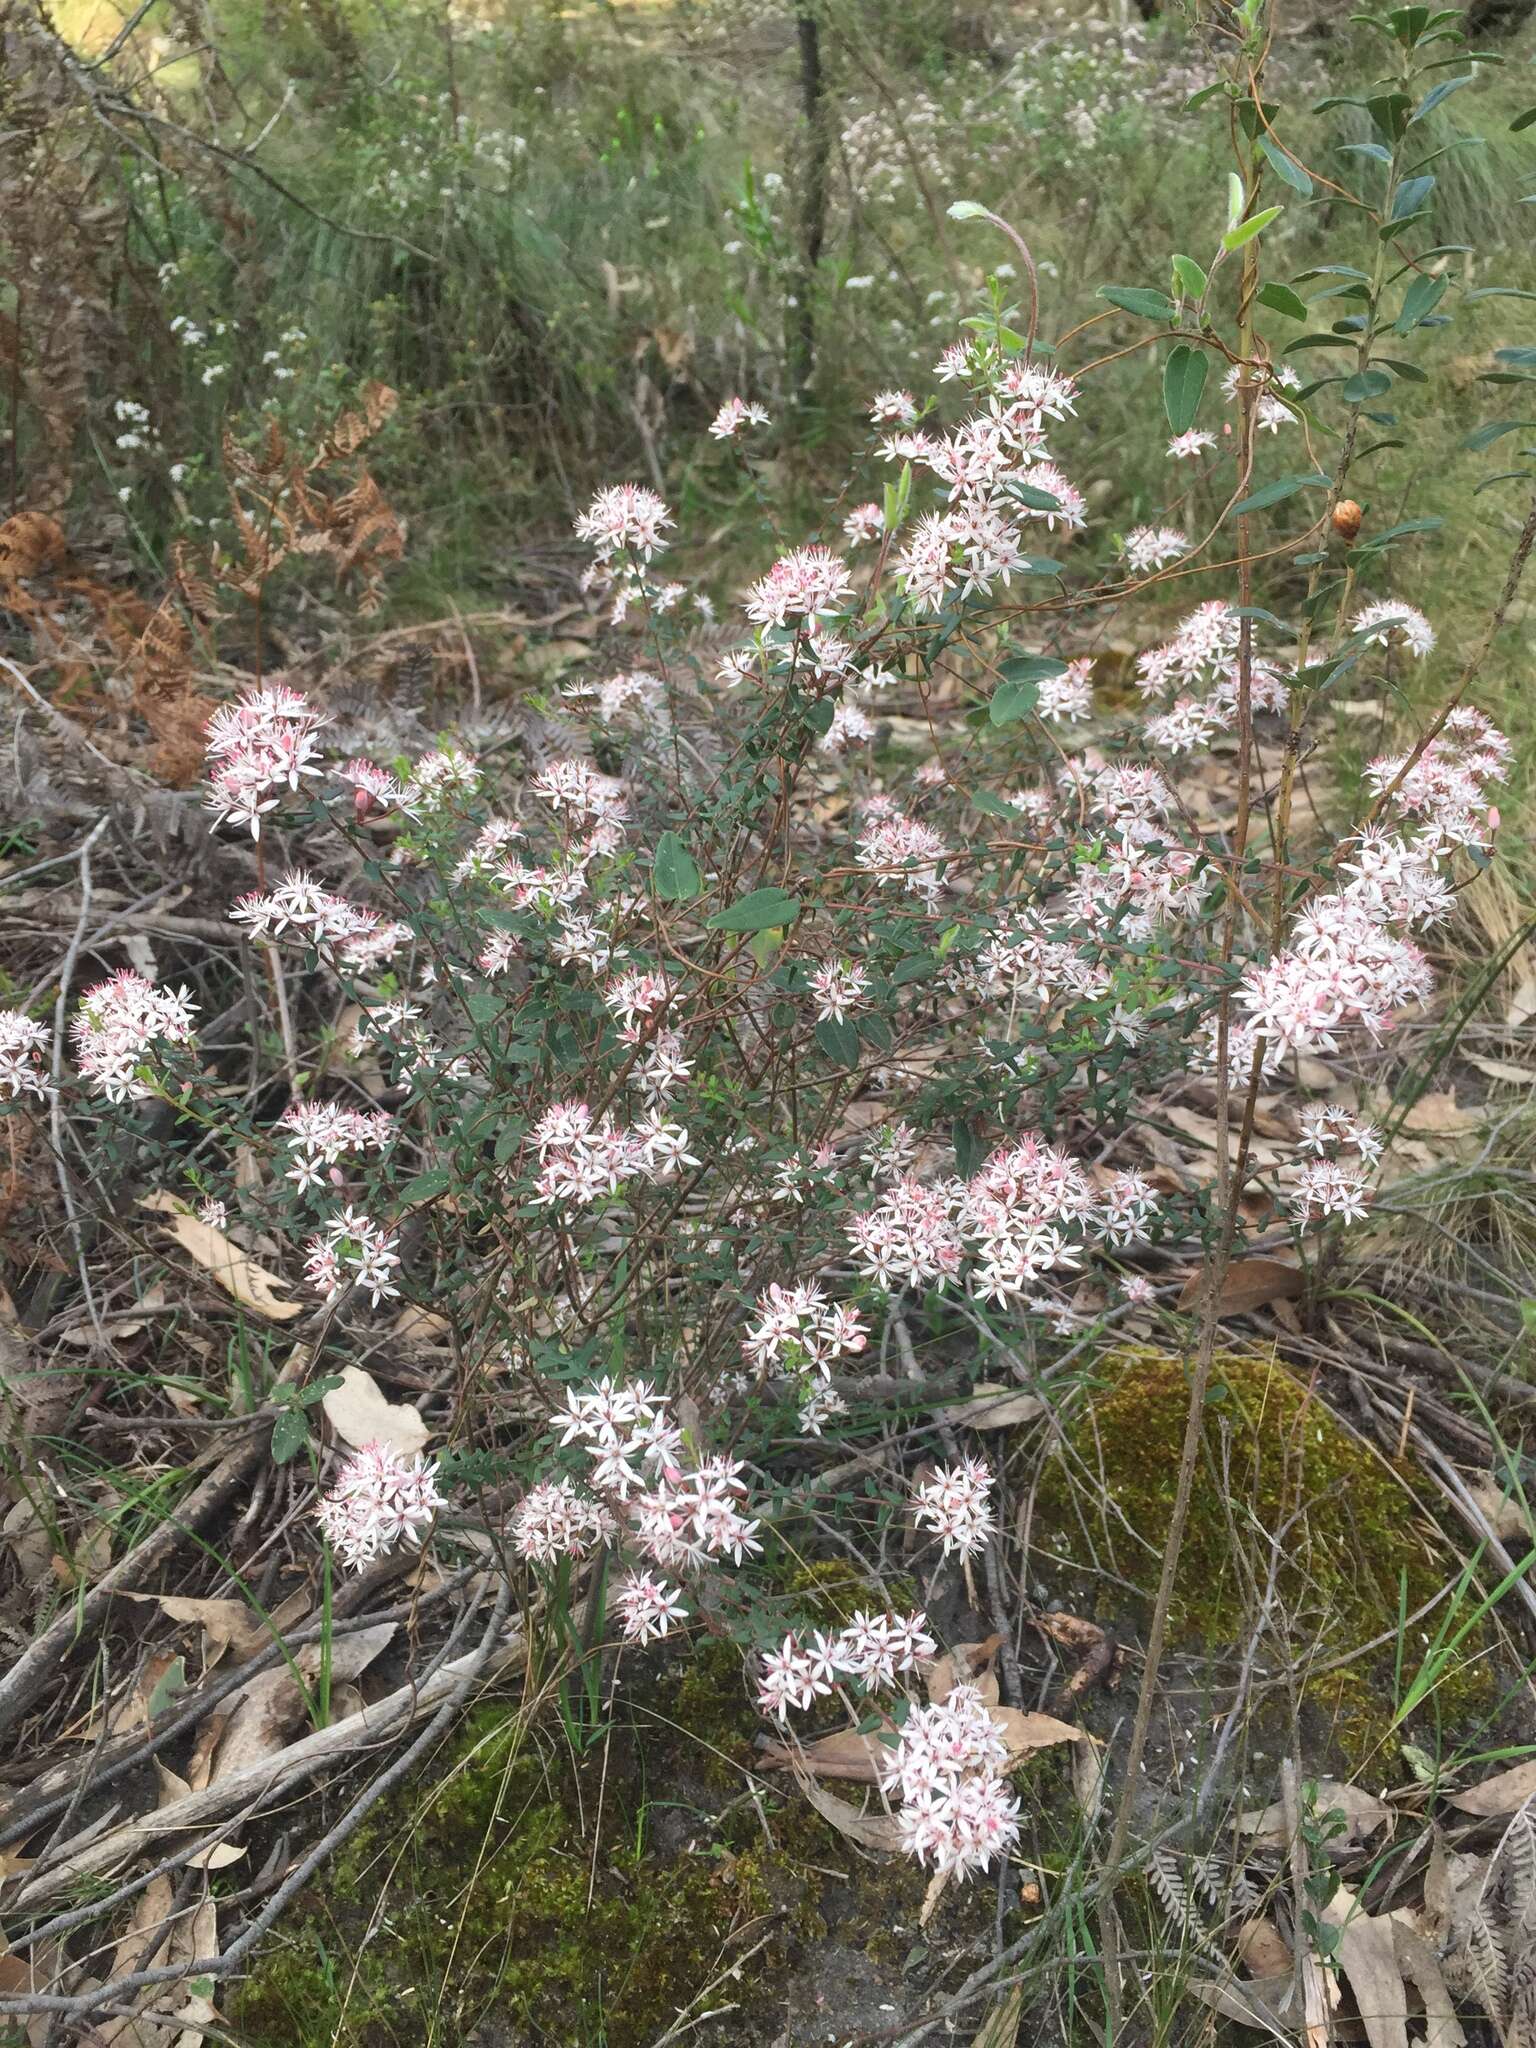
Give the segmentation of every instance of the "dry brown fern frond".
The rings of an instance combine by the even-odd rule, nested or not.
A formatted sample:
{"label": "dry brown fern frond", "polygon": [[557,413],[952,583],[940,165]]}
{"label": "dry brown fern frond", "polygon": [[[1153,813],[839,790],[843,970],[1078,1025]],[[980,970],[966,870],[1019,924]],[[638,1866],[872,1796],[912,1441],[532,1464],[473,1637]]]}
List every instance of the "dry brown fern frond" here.
{"label": "dry brown fern frond", "polygon": [[[25,511],[0,524],[0,608],[30,632],[39,654],[56,663],[55,695],[71,690],[109,661],[131,682],[133,704],[157,740],[151,767],[161,779],[180,783],[196,775],[201,759],[201,732],[213,707],[197,690],[194,669],[195,644],[193,631],[169,594],[152,608],[135,593],[90,574],[77,562],[62,526],[45,513]],[[61,607],[67,603],[78,626],[66,636]],[[71,703],[77,713],[84,707],[77,697]]]}

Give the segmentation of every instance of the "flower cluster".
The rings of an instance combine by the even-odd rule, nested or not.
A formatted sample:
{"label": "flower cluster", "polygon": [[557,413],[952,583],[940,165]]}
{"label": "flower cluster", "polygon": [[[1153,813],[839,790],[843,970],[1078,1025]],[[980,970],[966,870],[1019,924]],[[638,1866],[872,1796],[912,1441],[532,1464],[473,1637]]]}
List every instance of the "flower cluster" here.
{"label": "flower cluster", "polygon": [[[597,1118],[587,1103],[573,1099],[556,1105],[539,1119],[531,1135],[541,1163],[532,1199],[537,1204],[584,1208],[617,1193],[621,1183],[636,1177],[653,1181],[668,1179],[683,1165],[697,1166],[686,1126],[666,1120],[654,1107],[630,1127],[619,1127],[609,1117]],[[655,1078],[662,1094],[680,1064],[671,1043],[661,1047],[655,1061]]]}
{"label": "flower cluster", "polygon": [[306,1242],[305,1274],[308,1280],[328,1301],[336,1298],[351,1285],[369,1293],[373,1305],[400,1294],[393,1277],[400,1264],[396,1235],[350,1204]]}
{"label": "flower cluster", "polygon": [[992,1480],[991,1470],[983,1460],[967,1458],[952,1466],[938,1466],[930,1478],[915,1487],[914,1521],[942,1538],[944,1556],[957,1551],[966,1558],[983,1548],[994,1526],[990,1503]]}
{"label": "flower cluster", "polygon": [[751,426],[764,426],[770,424],[768,412],[758,403],[745,401],[738,396],[733,396],[719,408],[708,430],[712,437],[723,440],[734,438],[745,428]]}
{"label": "flower cluster", "polygon": [[76,1062],[82,1079],[107,1100],[118,1103],[147,1098],[155,1092],[143,1075],[157,1047],[190,1047],[193,1043],[195,1006],[186,987],[173,991],[157,986],[132,970],[124,970],[85,993],[71,1027]]}
{"label": "flower cluster", "polygon": [[909,1715],[884,1773],[887,1793],[901,1798],[897,1818],[904,1846],[923,1863],[962,1878],[989,1868],[995,1856],[1006,1855],[1018,1838],[1020,1805],[1003,1777],[1009,1760],[1006,1742],[975,1687],[960,1685],[941,1702],[916,1709]]}
{"label": "flower cluster", "polygon": [[865,806],[865,823],[857,845],[858,863],[883,883],[902,882],[930,902],[941,888],[937,865],[947,857],[949,850],[941,836],[932,828],[899,812],[886,799]]}
{"label": "flower cluster", "polygon": [[[585,1494],[567,1480],[544,1483],[527,1494],[513,1518],[513,1544],[519,1555],[546,1565],[565,1555],[579,1558],[604,1541],[635,1549],[666,1572],[696,1573],[729,1558],[735,1565],[760,1552],[759,1522],[742,1511],[748,1495],[738,1460],[705,1454],[688,1466],[683,1461],[683,1434],[671,1418],[668,1398],[642,1382],[616,1382],[607,1376],[588,1389],[568,1391],[560,1444],[578,1446],[588,1459]],[[616,1597],[626,1636],[639,1643],[665,1636],[686,1611],[679,1587],[638,1568],[622,1584]]]}
{"label": "flower cluster", "polygon": [[419,1454],[406,1455],[381,1442],[370,1442],[346,1459],[332,1489],[319,1501],[316,1512],[323,1533],[349,1569],[361,1571],[402,1541],[415,1547],[436,1513],[446,1505],[437,1485],[437,1466]]}
{"label": "flower cluster", "polygon": [[[1347,1222],[1359,1220],[1365,1213],[1370,1199],[1370,1181],[1373,1164],[1381,1156],[1382,1140],[1377,1128],[1338,1105],[1311,1104],[1303,1108],[1300,1118],[1300,1151],[1314,1155],[1302,1162],[1291,1191],[1292,1210],[1300,1222],[1307,1223],[1337,1214]],[[1346,1149],[1354,1152],[1353,1159],[1339,1156]]]}
{"label": "flower cluster", "polygon": [[362,1112],[336,1102],[295,1102],[283,1115],[278,1126],[293,1157],[285,1175],[300,1192],[327,1185],[344,1154],[385,1149],[396,1135],[396,1121],[388,1111]]}
{"label": "flower cluster", "polygon": [[1086,1247],[1099,1242],[1123,1249],[1144,1241],[1156,1210],[1155,1194],[1141,1175],[1118,1173],[1101,1190],[1077,1161],[1037,1136],[1028,1135],[997,1150],[974,1178],[926,1185],[910,1175],[899,1178],[873,1207],[851,1218],[847,1232],[861,1271],[881,1289],[944,1287],[970,1258],[969,1288],[980,1298],[1006,1304],[1028,1296],[1040,1274],[1079,1267]]}
{"label": "flower cluster", "polygon": [[320,775],[316,738],[325,721],[302,693],[280,683],[247,690],[235,705],[219,707],[207,726],[210,784],[205,800],[217,823],[248,827],[253,838],[260,838],[263,817],[278,807],[286,793],[298,792],[303,777]]}
{"label": "flower cluster", "polygon": [[858,1612],[834,1638],[818,1632],[805,1639],[794,1633],[787,1634],[778,1648],[762,1654],[758,1701],[762,1712],[785,1720],[791,1709],[803,1711],[844,1685],[857,1684],[872,1692],[892,1687],[898,1678],[934,1657],[937,1647],[927,1632],[927,1618],[921,1611],[906,1615]]}
{"label": "flower cluster", "polygon": [[830,1304],[818,1284],[808,1283],[789,1287],[771,1284],[756,1302],[757,1321],[749,1326],[743,1340],[744,1357],[758,1372],[775,1371],[800,1377],[802,1384],[800,1428],[804,1435],[821,1435],[825,1422],[846,1409],[842,1397],[826,1383],[837,1361],[863,1353],[868,1343],[868,1330],[858,1310],[848,1304]]}
{"label": "flower cluster", "polygon": [[313,947],[323,958],[332,958],[347,967],[364,972],[389,963],[410,936],[409,926],[399,921],[386,921],[370,909],[350,903],[301,870],[290,870],[270,893],[254,891],[238,899],[230,914],[233,921],[245,926],[251,938],[266,941],[288,940]]}

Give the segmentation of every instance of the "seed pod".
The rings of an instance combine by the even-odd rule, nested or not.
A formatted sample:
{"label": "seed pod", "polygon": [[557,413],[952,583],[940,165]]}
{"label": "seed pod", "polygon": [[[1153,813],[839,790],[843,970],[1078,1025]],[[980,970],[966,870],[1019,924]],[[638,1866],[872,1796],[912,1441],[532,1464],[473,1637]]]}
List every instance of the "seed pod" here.
{"label": "seed pod", "polygon": [[1355,500],[1340,500],[1332,512],[1332,523],[1335,531],[1344,541],[1352,543],[1360,532],[1364,515],[1361,507]]}

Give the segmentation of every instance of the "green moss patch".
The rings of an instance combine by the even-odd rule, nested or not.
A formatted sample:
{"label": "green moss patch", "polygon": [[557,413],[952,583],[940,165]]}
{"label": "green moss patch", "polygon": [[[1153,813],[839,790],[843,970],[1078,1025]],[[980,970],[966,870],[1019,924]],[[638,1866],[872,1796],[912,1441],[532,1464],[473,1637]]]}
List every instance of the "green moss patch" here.
{"label": "green moss patch", "polygon": [[[751,1791],[741,1770],[759,1726],[733,1646],[705,1641],[659,1665],[640,1663],[617,1692],[612,1727],[578,1750],[567,1727],[548,1717],[531,1733],[517,1707],[487,1704],[468,1719],[429,1778],[383,1804],[285,1921],[280,1936],[233,1998],[229,2016],[250,2048],[424,2048],[424,2044],[559,2044],[559,2048],[647,2048],[712,1985],[702,2010],[734,2007],[707,2030],[714,2048],[765,2048],[781,2034],[790,2005],[821,2001],[818,1960],[835,1944],[844,1974],[889,2001],[916,1933],[926,1877],[912,1862],[861,1857],[791,1791]],[[943,1945],[990,1935],[990,1887],[959,1897]]]}
{"label": "green moss patch", "polygon": [[[1393,1646],[1327,1670],[1320,1668],[1396,1628],[1404,1590],[1409,1613],[1433,1597],[1457,1568],[1433,1527],[1381,1457],[1338,1422],[1324,1401],[1269,1356],[1228,1355],[1216,1360],[1170,1619],[1176,1642],[1227,1652],[1247,1639],[1267,1596],[1277,1632],[1308,1651],[1300,1666],[1309,1704],[1328,1710],[1346,1747],[1362,1754],[1384,1733],[1392,1712]],[[1189,1395],[1189,1370],[1177,1355],[1131,1350],[1105,1361],[1103,1388],[1089,1396],[1041,1478],[1035,1543],[1069,1579],[1090,1554],[1098,1569],[1080,1593],[1101,1617],[1144,1627],[1165,1554],[1178,1480]],[[1471,1657],[1439,1702],[1469,1702],[1487,1683]]]}

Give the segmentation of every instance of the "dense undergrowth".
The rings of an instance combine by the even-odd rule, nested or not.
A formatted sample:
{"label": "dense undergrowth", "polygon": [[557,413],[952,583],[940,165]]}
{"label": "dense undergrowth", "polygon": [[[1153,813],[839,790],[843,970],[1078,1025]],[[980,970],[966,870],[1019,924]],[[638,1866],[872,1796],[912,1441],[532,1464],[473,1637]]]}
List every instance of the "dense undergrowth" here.
{"label": "dense undergrowth", "polygon": [[973,18],[834,1],[799,19],[742,3],[501,14],[153,5],[116,31],[99,13],[2,7],[11,515],[0,525],[1,674],[18,707],[6,849],[3,1726],[17,1730],[20,1787],[0,1816],[0,2021],[143,2048],[228,2026],[253,2045],[1194,2037],[1232,1998],[1304,2015],[1387,1997],[1399,2048],[1452,1994],[1536,2044],[1536,1805],[1440,1883],[1439,1837],[1471,1779],[1531,1752],[1528,48],[1468,51],[1454,17],[1406,8],[1308,26],[1248,0],[1143,22],[1077,9]]}

